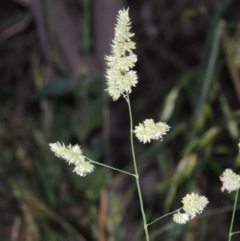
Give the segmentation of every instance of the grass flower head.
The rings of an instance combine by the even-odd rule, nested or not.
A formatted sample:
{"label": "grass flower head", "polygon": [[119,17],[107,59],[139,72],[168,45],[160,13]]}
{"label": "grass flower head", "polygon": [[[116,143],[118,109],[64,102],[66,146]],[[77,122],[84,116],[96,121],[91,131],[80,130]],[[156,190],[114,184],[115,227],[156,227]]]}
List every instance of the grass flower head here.
{"label": "grass flower head", "polygon": [[183,209],[186,213],[188,215],[192,218],[190,219],[194,218],[197,214],[203,213],[202,212],[208,203],[209,202],[207,198],[203,196],[201,196],[195,193],[190,193],[192,194],[187,194],[182,200],[183,205]]}
{"label": "grass flower head", "polygon": [[86,161],[82,162],[81,162],[76,165],[73,171],[74,173],[75,171],[78,175],[82,176],[86,176],[87,173],[89,173],[93,172],[94,168],[94,166],[88,162]]}
{"label": "grass flower head", "polygon": [[231,191],[235,191],[240,188],[240,175],[238,175],[235,173],[230,169],[226,169],[223,173],[221,177],[220,175],[220,180],[222,181],[223,185],[221,189],[223,192],[225,189],[230,193]]}
{"label": "grass flower head", "polygon": [[137,60],[136,55],[132,51],[135,47],[135,43],[130,39],[134,34],[130,32],[131,24],[128,12],[128,10],[124,10],[119,11],[117,18],[117,23],[115,29],[115,33],[114,37],[111,51],[111,55],[107,56],[106,57],[108,69],[106,74],[107,84],[107,91],[112,98],[116,100],[122,95],[131,93],[132,87],[136,86],[137,82],[137,76],[135,71],[131,70],[134,66]]}
{"label": "grass flower head", "polygon": [[144,144],[151,141],[152,140],[158,140],[158,139],[162,140],[162,136],[166,134],[167,130],[168,132],[170,128],[171,127],[166,124],[162,122],[155,123],[153,120],[154,119],[147,119],[142,123],[141,123],[137,126],[135,128],[134,132],[139,141],[144,143]]}
{"label": "grass flower head", "polygon": [[85,157],[82,155],[82,151],[79,145],[76,145],[72,146],[71,144],[68,146],[63,145],[65,144],[60,145],[62,144],[58,142],[56,143],[50,143],[49,145],[52,152],[59,158],[66,160],[69,164],[73,164],[75,165],[75,169],[73,171],[77,173],[77,174],[81,176],[85,176],[87,173],[91,173],[94,169],[94,166],[87,161],[85,161]]}
{"label": "grass flower head", "polygon": [[174,214],[173,217],[173,221],[179,224],[184,224],[189,221],[190,217],[189,219],[189,216],[185,213],[178,212]]}

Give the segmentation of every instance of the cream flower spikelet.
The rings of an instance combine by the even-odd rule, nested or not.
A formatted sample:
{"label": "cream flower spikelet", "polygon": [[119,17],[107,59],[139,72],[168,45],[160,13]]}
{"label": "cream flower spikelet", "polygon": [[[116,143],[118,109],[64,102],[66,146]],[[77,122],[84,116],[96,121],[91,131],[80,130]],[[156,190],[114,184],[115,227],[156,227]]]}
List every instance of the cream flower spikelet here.
{"label": "cream flower spikelet", "polygon": [[179,224],[185,224],[188,220],[189,222],[190,217],[189,219],[189,216],[185,213],[178,212],[174,214],[173,217],[173,221]]}
{"label": "cream flower spikelet", "polygon": [[77,174],[81,176],[85,176],[87,173],[91,173],[94,169],[94,166],[87,161],[85,161],[85,157],[82,155],[82,151],[79,145],[75,145],[73,146],[70,144],[69,146],[65,146],[65,144],[60,145],[62,144],[58,142],[56,143],[50,143],[49,145],[52,152],[59,158],[66,160],[69,164],[73,164],[75,165],[75,169],[73,171],[77,173]]}
{"label": "cream flower spikelet", "polygon": [[64,143],[61,146],[61,143],[57,142],[58,143],[53,143],[49,144],[51,151],[54,152],[55,156],[56,156],[67,161],[68,163],[72,164],[76,164],[79,162],[84,162],[84,158],[82,155],[82,151],[79,145],[72,146],[70,143],[70,145],[66,147]]}
{"label": "cream flower spikelet", "polygon": [[106,90],[113,99],[113,100],[117,100],[120,96],[131,93],[133,87],[135,87],[137,83],[137,75],[135,71],[131,70],[134,66],[137,60],[136,55],[132,51],[135,47],[135,43],[130,38],[135,35],[130,32],[131,24],[128,12],[129,11],[124,9],[119,11],[117,18],[117,23],[115,29],[115,33],[111,51],[111,55],[107,56],[106,57],[108,69],[106,74],[107,84],[107,88]]}
{"label": "cream flower spikelet", "polygon": [[222,181],[223,185],[221,189],[221,191],[224,191],[226,189],[228,192],[229,194],[231,191],[235,191],[240,188],[240,175],[238,175],[235,173],[230,169],[226,169],[223,173],[221,177],[220,175],[220,180]]}
{"label": "cream flower spikelet", "polygon": [[154,119],[147,119],[142,123],[141,123],[137,126],[135,128],[134,132],[139,141],[144,143],[151,142],[151,140],[162,140],[162,136],[166,134],[167,130],[168,132],[170,128],[171,127],[166,124],[162,122],[155,123],[153,120]]}
{"label": "cream flower spikelet", "polygon": [[207,198],[194,193],[190,193],[192,194],[187,194],[182,200],[183,205],[183,209],[186,213],[188,215],[192,218],[190,219],[194,218],[197,214],[203,213],[202,212],[206,206],[209,202]]}
{"label": "cream flower spikelet", "polygon": [[82,162],[76,165],[76,166],[73,171],[74,173],[75,171],[78,175],[82,176],[86,176],[87,173],[91,173],[94,169],[94,166],[88,162],[84,161],[85,162]]}

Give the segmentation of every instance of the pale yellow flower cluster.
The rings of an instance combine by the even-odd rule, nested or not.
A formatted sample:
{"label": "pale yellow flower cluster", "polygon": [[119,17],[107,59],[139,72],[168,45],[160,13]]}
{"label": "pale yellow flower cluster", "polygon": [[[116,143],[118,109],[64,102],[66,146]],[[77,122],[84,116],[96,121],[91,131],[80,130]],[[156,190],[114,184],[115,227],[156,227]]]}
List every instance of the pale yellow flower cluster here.
{"label": "pale yellow flower cluster", "polygon": [[201,214],[204,209],[209,202],[207,198],[204,196],[199,195],[195,193],[190,193],[192,194],[187,194],[182,200],[183,205],[182,209],[186,212],[184,213],[182,213],[179,211],[173,215],[173,219],[176,223],[180,224],[184,224],[188,221],[196,216],[196,214]]}
{"label": "pale yellow flower cluster", "polygon": [[190,218],[186,213],[182,213],[179,211],[173,215],[173,221],[179,224],[184,224],[190,220]]}
{"label": "pale yellow flower cluster", "polygon": [[230,169],[226,169],[223,173],[221,177],[220,175],[220,180],[221,180],[223,185],[221,189],[223,192],[226,189],[229,193],[233,191],[235,191],[240,188],[240,175],[238,175],[235,173]]}
{"label": "pale yellow flower cluster", "polygon": [[70,164],[74,164],[75,166],[73,172],[75,172],[79,175],[82,176],[86,176],[87,173],[91,173],[94,169],[94,166],[87,161],[86,161],[84,156],[82,155],[82,151],[79,145],[76,145],[72,146],[71,144],[68,146],[63,145],[65,144],[60,145],[62,144],[58,142],[56,143],[50,143],[49,145],[51,150],[55,155],[56,156],[67,161]]}
{"label": "pale yellow flower cluster", "polygon": [[111,55],[107,56],[106,57],[108,67],[106,75],[107,83],[107,91],[113,100],[117,100],[121,95],[125,95],[131,93],[133,87],[135,87],[137,83],[137,75],[135,71],[131,70],[134,66],[137,60],[136,55],[132,51],[135,47],[135,43],[130,39],[134,34],[130,32],[131,24],[128,12],[128,10],[120,10],[117,17],[117,23],[115,29],[115,35],[113,41],[111,52]]}
{"label": "pale yellow flower cluster", "polygon": [[156,123],[152,120],[154,119],[147,119],[142,123],[141,123],[137,126],[135,128],[134,132],[139,141],[144,143],[144,144],[151,141],[152,140],[162,140],[162,136],[166,134],[167,130],[168,132],[170,128],[171,127],[166,124],[162,122],[158,122]]}

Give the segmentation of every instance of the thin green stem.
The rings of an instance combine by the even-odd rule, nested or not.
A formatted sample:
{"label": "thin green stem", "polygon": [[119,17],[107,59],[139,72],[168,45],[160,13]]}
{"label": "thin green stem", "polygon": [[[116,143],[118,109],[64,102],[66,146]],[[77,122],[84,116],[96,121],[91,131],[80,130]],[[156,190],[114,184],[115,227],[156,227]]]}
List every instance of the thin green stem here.
{"label": "thin green stem", "polygon": [[238,196],[239,189],[237,189],[235,197],[234,205],[233,210],[231,222],[230,226],[229,235],[228,241],[231,241],[231,238],[233,234],[232,231],[234,221],[235,215],[236,207]]}
{"label": "thin green stem", "polygon": [[233,232],[232,235],[234,235],[240,233],[240,231],[236,231],[238,232]]}
{"label": "thin green stem", "polygon": [[181,210],[183,208],[179,208],[181,209],[178,209],[172,212],[162,216],[158,218],[151,222],[152,223],[147,224],[147,226],[149,226],[161,219],[165,217],[175,213]]}
{"label": "thin green stem", "polygon": [[99,165],[106,167],[110,169],[112,169],[123,173],[129,175],[136,177],[136,175],[122,170],[120,169],[115,168],[108,165],[103,164],[92,160],[85,156],[84,156],[88,161],[89,159],[90,164],[91,162],[96,164]]}
{"label": "thin green stem", "polygon": [[141,211],[143,220],[143,224],[146,238],[146,241],[150,241],[149,237],[148,228],[146,220],[146,217],[143,204],[142,195],[140,186],[139,177],[136,160],[135,155],[133,140],[133,125],[132,114],[130,100],[128,93],[125,97],[126,100],[128,105],[129,110],[130,124],[130,135],[131,147],[133,160],[136,177],[136,182],[137,188],[140,204]]}

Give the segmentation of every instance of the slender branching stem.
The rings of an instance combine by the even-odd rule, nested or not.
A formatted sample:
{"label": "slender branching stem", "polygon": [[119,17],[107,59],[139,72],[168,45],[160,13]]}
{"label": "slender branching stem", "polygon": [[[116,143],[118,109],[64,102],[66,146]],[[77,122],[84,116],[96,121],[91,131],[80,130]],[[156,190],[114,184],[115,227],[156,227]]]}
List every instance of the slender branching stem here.
{"label": "slender branching stem", "polygon": [[92,160],[85,156],[84,157],[88,160],[89,160],[90,163],[92,163],[106,167],[110,169],[114,169],[113,170],[121,172],[128,175],[134,176],[136,179],[136,175],[132,173],[127,172],[120,169],[115,168],[108,165],[103,164]]}
{"label": "slender branching stem", "polygon": [[133,141],[133,125],[132,114],[130,100],[128,93],[125,97],[126,100],[128,105],[129,110],[130,122],[130,135],[131,147],[133,160],[136,177],[136,182],[137,188],[140,204],[141,211],[143,220],[143,224],[146,238],[146,241],[150,241],[149,237],[148,228],[146,220],[146,217],[143,204],[142,195],[140,185],[139,177],[136,160],[135,155],[135,153]]}
{"label": "slender branching stem", "polygon": [[181,210],[183,208],[179,208],[181,209],[178,209],[172,212],[162,216],[147,224],[147,226],[149,226],[161,219],[165,217],[175,213]]}
{"label": "slender branching stem", "polygon": [[235,197],[234,205],[233,210],[231,222],[230,226],[229,235],[228,241],[232,241],[231,240],[232,235],[237,233],[239,232],[232,233],[232,230],[235,216],[236,208],[236,207],[238,196],[239,189],[237,189]]}
{"label": "slender branching stem", "polygon": [[238,232],[233,232],[232,235],[239,234],[240,232],[240,231],[236,231]]}

